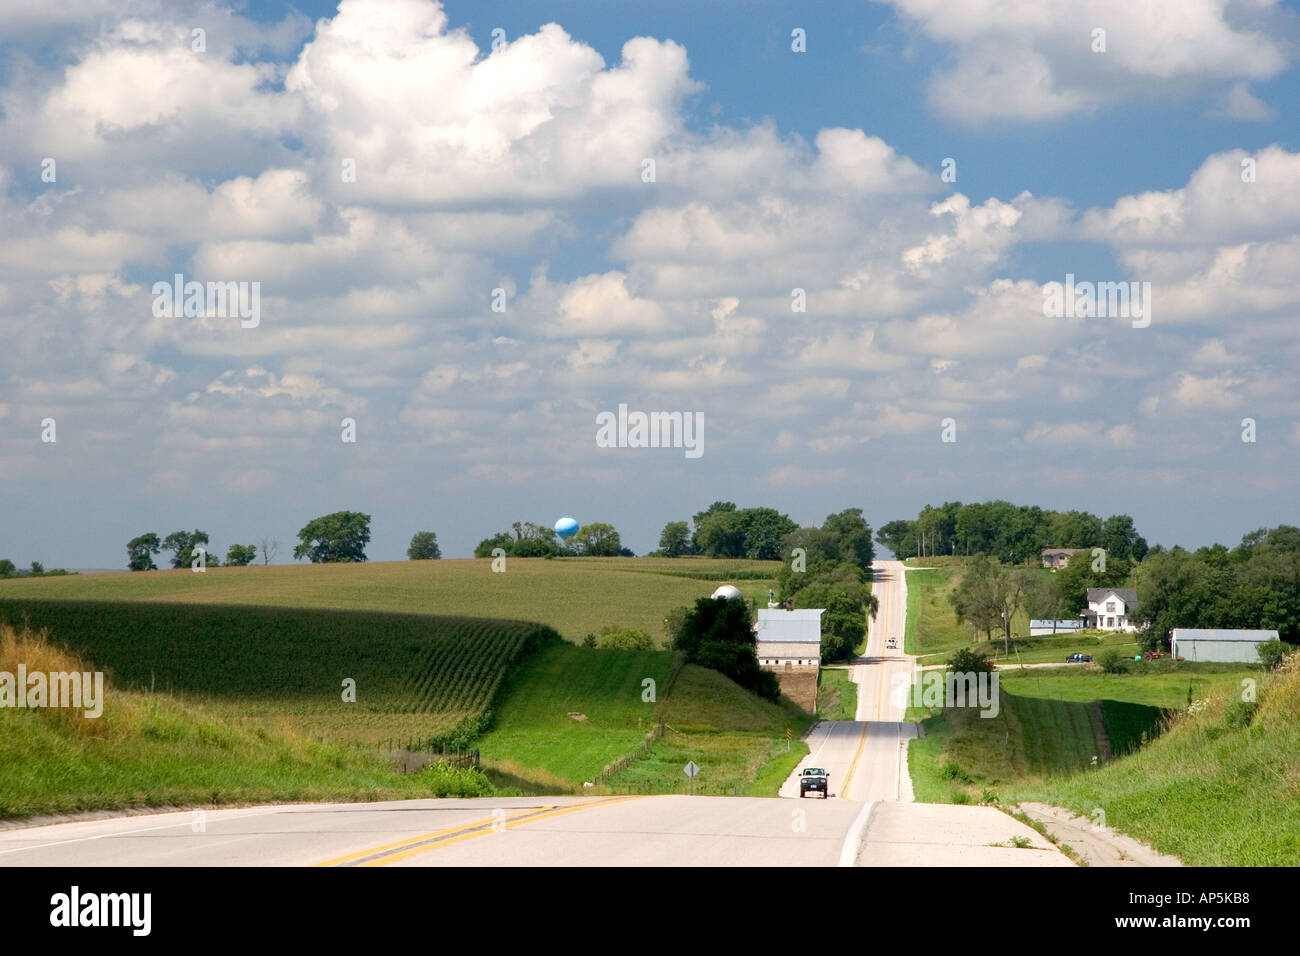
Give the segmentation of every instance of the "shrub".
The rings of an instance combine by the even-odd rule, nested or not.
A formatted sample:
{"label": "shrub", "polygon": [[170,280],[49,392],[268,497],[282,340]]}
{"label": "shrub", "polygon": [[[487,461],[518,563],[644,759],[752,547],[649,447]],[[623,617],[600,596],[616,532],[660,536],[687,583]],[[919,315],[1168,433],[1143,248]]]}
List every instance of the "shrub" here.
{"label": "shrub", "polygon": [[1291,645],[1281,640],[1275,639],[1257,645],[1261,662],[1267,669],[1274,669],[1280,666],[1285,657],[1294,649]]}
{"label": "shrub", "polygon": [[1115,650],[1111,650],[1103,654],[1099,662],[1102,669],[1105,673],[1112,674],[1120,674],[1127,673],[1128,667],[1123,658]]}
{"label": "shrub", "polygon": [[654,645],[651,636],[642,630],[634,628],[622,628],[612,625],[602,627],[595,646],[607,649],[654,650]]}
{"label": "shrub", "polygon": [[992,664],[987,657],[973,650],[967,648],[963,648],[958,650],[948,662],[950,669],[957,673],[988,673],[994,669]]}

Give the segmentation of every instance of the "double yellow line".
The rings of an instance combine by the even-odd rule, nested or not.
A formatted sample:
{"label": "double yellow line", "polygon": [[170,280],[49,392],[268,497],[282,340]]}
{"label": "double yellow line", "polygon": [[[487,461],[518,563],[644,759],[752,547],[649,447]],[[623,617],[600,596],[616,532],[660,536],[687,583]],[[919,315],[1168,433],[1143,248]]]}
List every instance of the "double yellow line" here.
{"label": "double yellow line", "polygon": [[371,848],[315,864],[316,867],[372,867],[385,866],[422,853],[489,834],[496,833],[536,821],[603,806],[644,798],[638,795],[591,800],[571,805],[546,805],[523,809],[508,815],[498,815]]}

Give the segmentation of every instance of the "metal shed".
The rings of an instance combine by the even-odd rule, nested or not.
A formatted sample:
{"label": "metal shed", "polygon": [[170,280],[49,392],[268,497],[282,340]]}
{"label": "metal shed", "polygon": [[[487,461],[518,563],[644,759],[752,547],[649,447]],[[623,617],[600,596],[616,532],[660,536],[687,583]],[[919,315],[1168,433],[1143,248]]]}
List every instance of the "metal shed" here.
{"label": "metal shed", "polygon": [[1171,633],[1171,650],[1174,657],[1181,657],[1188,661],[1260,663],[1258,644],[1280,638],[1277,630],[1209,629],[1174,628]]}

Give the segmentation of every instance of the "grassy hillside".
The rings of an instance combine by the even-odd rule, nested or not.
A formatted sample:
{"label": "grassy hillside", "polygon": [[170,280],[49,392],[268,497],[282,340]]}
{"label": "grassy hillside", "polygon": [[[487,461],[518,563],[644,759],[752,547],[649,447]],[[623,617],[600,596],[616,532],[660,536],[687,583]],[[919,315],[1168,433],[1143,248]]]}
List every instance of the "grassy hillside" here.
{"label": "grassy hillside", "polygon": [[[543,649],[509,679],[497,708],[495,728],[476,742],[486,766],[499,773],[512,774],[563,789],[578,789],[617,757],[634,750],[654,724],[658,698],[674,658],[670,652],[589,649],[563,644]],[[643,683],[647,679],[653,680],[656,700],[644,701]]]}
{"label": "grassy hillside", "polygon": [[[165,694],[125,690],[108,685],[102,717],[90,720],[81,711],[0,708],[0,818],[92,810],[155,806],[310,800],[381,800],[444,795],[471,796],[492,792],[482,773],[436,766],[410,775],[396,774],[388,762],[363,749],[237,726],[212,709]],[[14,674],[20,661],[32,671],[84,671],[96,668],[26,630],[0,626],[0,669]]]}
{"label": "grassy hillside", "polygon": [[0,605],[8,598],[63,600],[138,601],[372,611],[527,620],[550,625],[567,639],[575,642],[609,624],[641,628],[657,640],[664,639],[663,618],[668,611],[710,594],[721,581],[730,581],[763,603],[780,562],[691,558],[509,559],[504,573],[492,573],[490,559],[211,568],[200,574],[188,569],[102,575],[0,580]]}
{"label": "grassy hillside", "polygon": [[856,719],[857,697],[858,686],[850,680],[848,667],[832,668],[823,667],[820,672],[817,696],[817,717],[822,720],[852,720]]}
{"label": "grassy hillside", "polygon": [[1260,676],[1258,703],[1243,701],[1239,681],[1224,680],[1198,699],[1192,711],[1177,717],[1168,732],[1137,752],[1095,771],[1023,785],[1015,790],[1016,799],[1036,799],[1063,806],[1090,817],[1101,809],[1108,824],[1196,865],[1300,866],[1300,655],[1293,655],[1280,673]]}
{"label": "grassy hillside", "polygon": [[[204,706],[240,726],[353,743],[419,743],[472,731],[510,668],[525,650],[559,638],[539,625],[519,622],[393,614],[170,604],[9,600],[0,602],[0,620],[46,628],[59,645],[109,671],[117,685],[126,689],[163,691]],[[356,702],[343,701],[344,680],[355,680]]]}
{"label": "grassy hillside", "polygon": [[[682,770],[692,759],[701,769],[694,784],[697,794],[739,794],[773,796],[808,747],[798,738],[812,724],[812,718],[784,700],[780,706],[760,699],[718,672],[688,664],[682,671],[661,710],[666,731],[645,755],[607,781],[610,790],[646,793],[687,792],[689,782]],[[787,755],[786,729],[792,730],[793,742]]]}

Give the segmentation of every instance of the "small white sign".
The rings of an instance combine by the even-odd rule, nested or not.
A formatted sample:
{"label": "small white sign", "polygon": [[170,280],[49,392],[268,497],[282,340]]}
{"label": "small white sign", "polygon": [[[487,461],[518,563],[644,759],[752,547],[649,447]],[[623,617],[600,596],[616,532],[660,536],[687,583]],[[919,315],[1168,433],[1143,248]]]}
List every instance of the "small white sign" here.
{"label": "small white sign", "polygon": [[700,768],[694,761],[690,761],[684,768],[684,773],[690,778],[694,778],[698,773]]}

